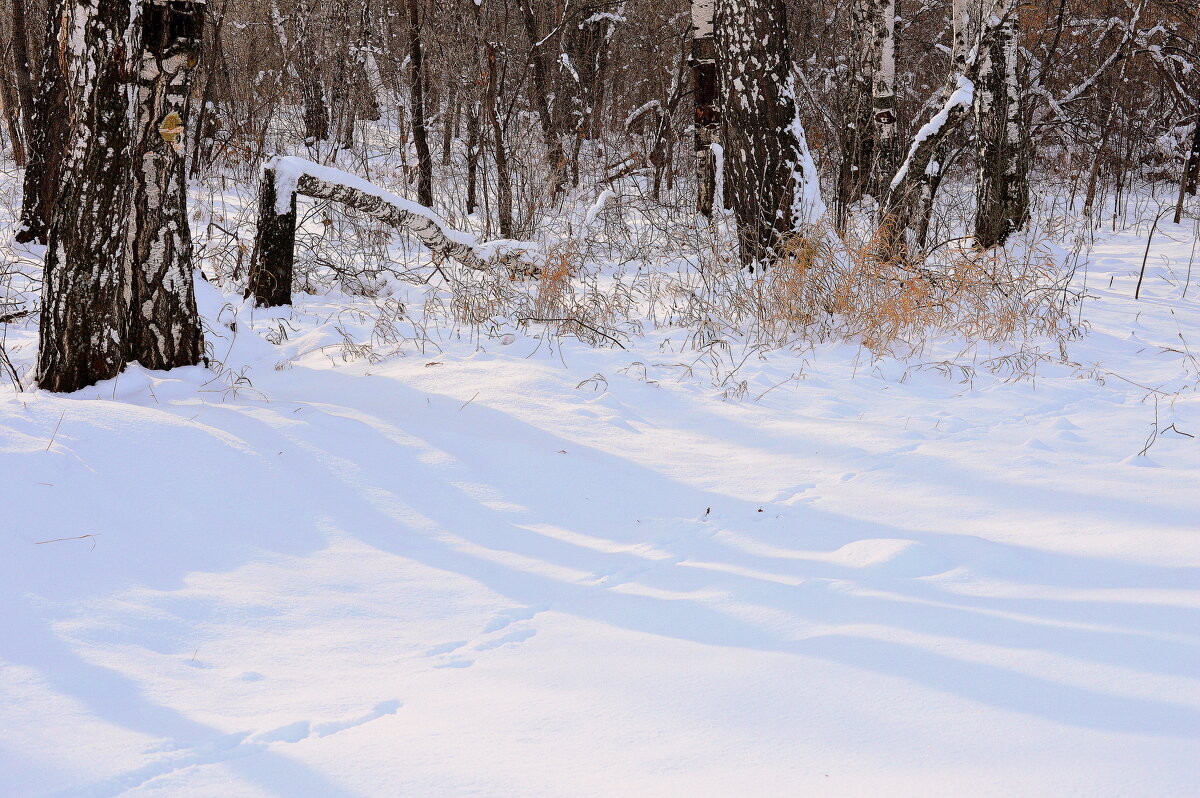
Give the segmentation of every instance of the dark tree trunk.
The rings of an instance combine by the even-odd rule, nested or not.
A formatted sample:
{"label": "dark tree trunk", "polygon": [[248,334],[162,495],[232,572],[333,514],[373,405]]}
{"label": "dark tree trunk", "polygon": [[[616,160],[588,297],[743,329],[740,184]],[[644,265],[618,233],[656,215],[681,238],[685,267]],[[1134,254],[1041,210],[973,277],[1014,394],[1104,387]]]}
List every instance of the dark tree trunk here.
{"label": "dark tree trunk", "polygon": [[468,215],[476,213],[477,208],[477,179],[480,151],[480,141],[481,135],[480,115],[481,111],[478,103],[472,105],[468,113],[467,126],[466,160],[467,176],[466,199],[466,210]]}
{"label": "dark tree trunk", "polygon": [[28,162],[24,177],[21,222],[16,238],[18,242],[38,241],[45,244],[51,214],[60,182],[63,162],[71,133],[67,110],[67,89],[63,63],[66,53],[63,39],[63,19],[68,7],[67,0],[54,0],[49,11],[38,89],[34,97],[31,137],[28,141]]}
{"label": "dark tree trunk", "polygon": [[848,118],[843,135],[843,156],[839,171],[835,224],[840,231],[845,228],[849,207],[861,199],[867,191],[872,167],[874,147],[871,84],[874,30],[870,23],[870,0],[853,0],[850,10],[852,31],[851,72],[849,86]]}
{"label": "dark tree trunk", "polygon": [[28,43],[29,35],[26,14],[26,6],[29,0],[10,0],[12,9],[10,30],[13,68],[22,124],[22,131],[27,142],[32,139],[32,119],[34,111],[34,66],[29,56]]}
{"label": "dark tree trunk", "polygon": [[14,162],[19,167],[24,167],[26,163],[26,156],[24,136],[21,126],[19,103],[8,76],[8,68],[0,63],[0,110],[11,144]]}
{"label": "dark tree trunk", "polygon": [[52,214],[45,268],[37,384],[50,391],[69,392],[117,375],[123,366],[127,313],[125,272],[129,261],[130,240],[125,222],[133,209],[133,187],[128,177],[134,153],[134,132],[129,122],[135,112],[130,88],[139,67],[140,44],[133,13],[139,8],[126,0],[70,0],[65,30],[76,32],[65,50],[69,117],[73,122],[62,187]]}
{"label": "dark tree trunk", "polygon": [[547,149],[547,155],[551,173],[550,180],[553,191],[556,196],[565,189],[566,169],[566,157],[551,111],[549,99],[550,95],[549,72],[545,51],[547,43],[539,34],[537,23],[532,7],[532,0],[520,0],[520,4],[525,32],[530,43],[529,61],[533,77],[535,100],[540,124]]}
{"label": "dark tree trunk", "polygon": [[1175,224],[1179,224],[1181,220],[1185,196],[1190,195],[1194,196],[1197,191],[1197,182],[1200,177],[1200,118],[1198,118],[1194,126],[1191,142],[1184,164],[1181,176],[1180,189],[1177,201],[1173,220]]}
{"label": "dark tree trunk", "polygon": [[805,178],[789,55],[785,0],[718,0],[715,33],[724,133],[725,187],[737,221],[742,264],[747,266],[766,265],[781,255],[780,243],[795,232],[799,223],[798,193]]}
{"label": "dark tree trunk", "polygon": [[486,111],[491,127],[494,158],[497,175],[497,211],[500,233],[504,238],[512,238],[514,234],[512,211],[513,200],[510,174],[503,127],[498,104],[498,97],[500,92],[496,46],[488,44],[488,78],[486,94]]}
{"label": "dark tree trunk", "polygon": [[421,0],[406,0],[409,20],[410,78],[410,95],[413,135],[418,161],[418,177],[417,186],[418,202],[430,208],[433,204],[432,183],[432,159],[428,139],[424,99],[425,91],[425,76],[423,66],[423,51],[421,39],[421,17],[418,4]]}
{"label": "dark tree trunk", "polygon": [[694,130],[694,147],[697,169],[697,212],[707,218],[711,216],[715,200],[717,160],[713,145],[720,146],[721,114],[716,46],[713,27],[717,0],[692,0],[692,43],[691,62],[695,103]]}
{"label": "dark tree trunk", "polygon": [[131,301],[126,358],[153,370],[198,364],[203,356],[202,336],[194,293],[192,248],[187,211],[187,184],[184,162],[184,129],[191,84],[191,69],[199,60],[205,0],[144,0],[142,8],[142,55],[138,89],[138,125],[133,174],[136,183],[135,212],[130,220],[133,245],[131,272]]}
{"label": "dark tree trunk", "polygon": [[979,169],[977,183],[977,205],[974,232],[977,246],[986,249],[1002,245],[1011,233],[1023,227],[1029,218],[1029,193],[1024,128],[1017,77],[1017,14],[1015,10],[998,29],[996,37],[985,55],[976,89],[974,102],[979,140]]}
{"label": "dark tree trunk", "polygon": [[330,135],[330,116],[324,93],[320,64],[316,55],[319,37],[310,37],[311,12],[307,0],[301,0],[297,12],[299,19],[297,50],[300,55],[300,69],[301,91],[304,110],[303,116],[305,141],[309,147],[328,139]]}
{"label": "dark tree trunk", "polygon": [[296,226],[297,221],[295,192],[291,192],[283,198],[278,196],[275,170],[267,168],[262,171],[259,194],[258,221],[246,293],[247,297],[253,297],[257,307],[273,307],[291,304]]}

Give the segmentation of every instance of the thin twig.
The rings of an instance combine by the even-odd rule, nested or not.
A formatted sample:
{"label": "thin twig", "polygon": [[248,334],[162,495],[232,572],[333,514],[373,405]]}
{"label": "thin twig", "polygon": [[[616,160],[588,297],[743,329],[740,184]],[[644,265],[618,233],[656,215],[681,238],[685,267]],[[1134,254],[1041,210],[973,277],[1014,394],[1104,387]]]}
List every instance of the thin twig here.
{"label": "thin twig", "polygon": [[34,542],[34,545],[42,545],[50,543],[92,538],[93,540],[92,550],[94,550],[96,543],[95,539],[102,533],[93,533],[79,536],[60,538]]}
{"label": "thin twig", "polygon": [[53,432],[50,440],[47,445],[46,449],[48,452],[53,444],[62,422],[65,415],[65,409],[60,416],[60,418]]}

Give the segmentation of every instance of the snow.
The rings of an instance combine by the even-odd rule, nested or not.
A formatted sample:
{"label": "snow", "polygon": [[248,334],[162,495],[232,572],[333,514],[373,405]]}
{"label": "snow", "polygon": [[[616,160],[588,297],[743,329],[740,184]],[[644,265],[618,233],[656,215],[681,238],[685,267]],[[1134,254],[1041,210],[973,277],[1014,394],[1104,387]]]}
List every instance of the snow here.
{"label": "snow", "polygon": [[[298,295],[295,308],[259,311],[201,281],[197,293],[224,379],[201,367],[154,373],[132,366],[119,378],[71,396],[0,390],[0,796],[772,796],[1190,796],[1200,775],[1200,464],[1196,289],[1182,299],[1194,228],[1159,225],[1140,302],[1131,300],[1149,225],[1098,239],[1088,269],[1090,335],[1069,345],[1070,364],[1043,363],[1029,380],[943,361],[873,360],[844,343],[748,358],[735,377],[750,383],[745,399],[730,402],[707,379],[684,330],[652,329],[623,349],[594,349],[512,328],[483,339],[449,334],[426,351],[411,343],[378,362],[345,356],[342,333],[368,340],[372,322],[345,310],[355,297]],[[7,350],[28,354],[37,333],[9,327]]]}
{"label": "snow", "polygon": [[950,114],[956,107],[969,107],[973,100],[975,87],[972,81],[963,75],[958,75],[955,90],[937,113],[924,125],[915,134],[905,161],[890,183],[890,187],[893,191],[904,179],[907,174],[911,160],[919,145],[932,136],[936,135],[947,122]]}

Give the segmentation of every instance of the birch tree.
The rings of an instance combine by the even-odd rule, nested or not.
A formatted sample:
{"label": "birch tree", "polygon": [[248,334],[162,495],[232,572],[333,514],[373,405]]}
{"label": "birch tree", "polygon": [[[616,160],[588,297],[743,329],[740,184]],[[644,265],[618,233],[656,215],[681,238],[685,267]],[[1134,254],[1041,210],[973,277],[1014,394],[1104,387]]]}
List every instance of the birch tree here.
{"label": "birch tree", "polygon": [[140,69],[140,36],[137,28],[139,5],[125,0],[69,0],[64,27],[63,52],[67,85],[67,107],[73,123],[58,201],[52,211],[45,268],[37,385],[50,391],[69,392],[117,375],[125,364],[125,338],[128,316],[127,267],[131,243],[125,222],[133,208],[134,187],[128,177],[130,164],[134,162],[136,103],[130,77]]}
{"label": "birch tree", "polygon": [[714,18],[717,11],[717,0],[691,0],[691,23],[692,29],[691,62],[695,103],[694,126],[694,150],[696,162],[697,196],[697,212],[705,217],[711,217],[716,189],[717,155],[716,148],[720,147],[721,107],[718,98],[717,44],[714,35]]}
{"label": "birch tree", "polygon": [[52,209],[45,271],[37,385],[52,391],[72,391],[117,375],[127,362],[137,361],[151,369],[197,364],[202,356],[201,332],[193,294],[191,240],[188,232],[181,149],[189,81],[186,75],[197,59],[202,0],[144,0],[68,0],[62,31],[67,114],[73,122],[57,202]]}
{"label": "birch tree", "polygon": [[198,62],[205,0],[147,0],[141,7],[141,56],[137,93],[137,114],[134,156],[134,208],[129,220],[132,243],[130,273],[130,319],[127,334],[127,359],[152,369],[166,369],[199,363],[202,357],[202,335],[194,296],[192,242],[188,224],[183,146],[192,69]]}
{"label": "birch tree", "polygon": [[1029,218],[1029,194],[1026,140],[1018,79],[1018,13],[1015,8],[996,29],[996,36],[982,58],[974,100],[979,162],[976,186],[976,210],[974,233],[977,246],[987,249],[1003,244],[1010,233],[1023,227]]}
{"label": "birch tree", "polygon": [[870,0],[870,10],[873,39],[872,50],[874,60],[871,86],[872,94],[871,116],[872,128],[872,166],[869,190],[877,197],[881,197],[887,189],[888,181],[895,172],[899,159],[897,131],[895,84],[896,80],[895,45],[895,24],[896,12],[893,0]]}
{"label": "birch tree", "polygon": [[818,213],[817,185],[798,116],[789,51],[784,0],[719,0],[715,21],[715,34],[723,125],[725,184],[738,229],[741,261],[747,268],[763,268],[782,254],[781,244]]}

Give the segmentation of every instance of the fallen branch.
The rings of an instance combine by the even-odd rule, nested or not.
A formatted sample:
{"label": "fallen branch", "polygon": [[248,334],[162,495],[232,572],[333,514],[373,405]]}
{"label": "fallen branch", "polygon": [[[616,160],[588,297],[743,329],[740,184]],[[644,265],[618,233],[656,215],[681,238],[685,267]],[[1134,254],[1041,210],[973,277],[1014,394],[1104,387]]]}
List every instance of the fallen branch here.
{"label": "fallen branch", "polygon": [[534,323],[574,323],[594,333],[611,341],[622,349],[627,349],[618,339],[604,332],[573,317],[561,318],[552,318],[518,317],[520,323],[536,322]]}
{"label": "fallen branch", "polygon": [[496,262],[506,263],[511,274],[537,275],[536,267],[517,263],[522,249],[503,250],[504,242],[480,243],[473,235],[451,229],[434,210],[380,188],[353,174],[296,157],[274,157],[263,166],[260,194],[259,217],[247,295],[253,295],[260,306],[276,306],[290,303],[296,224],[296,195],[339,202],[394,227],[409,231],[433,254],[453,260],[471,269],[489,271]]}

